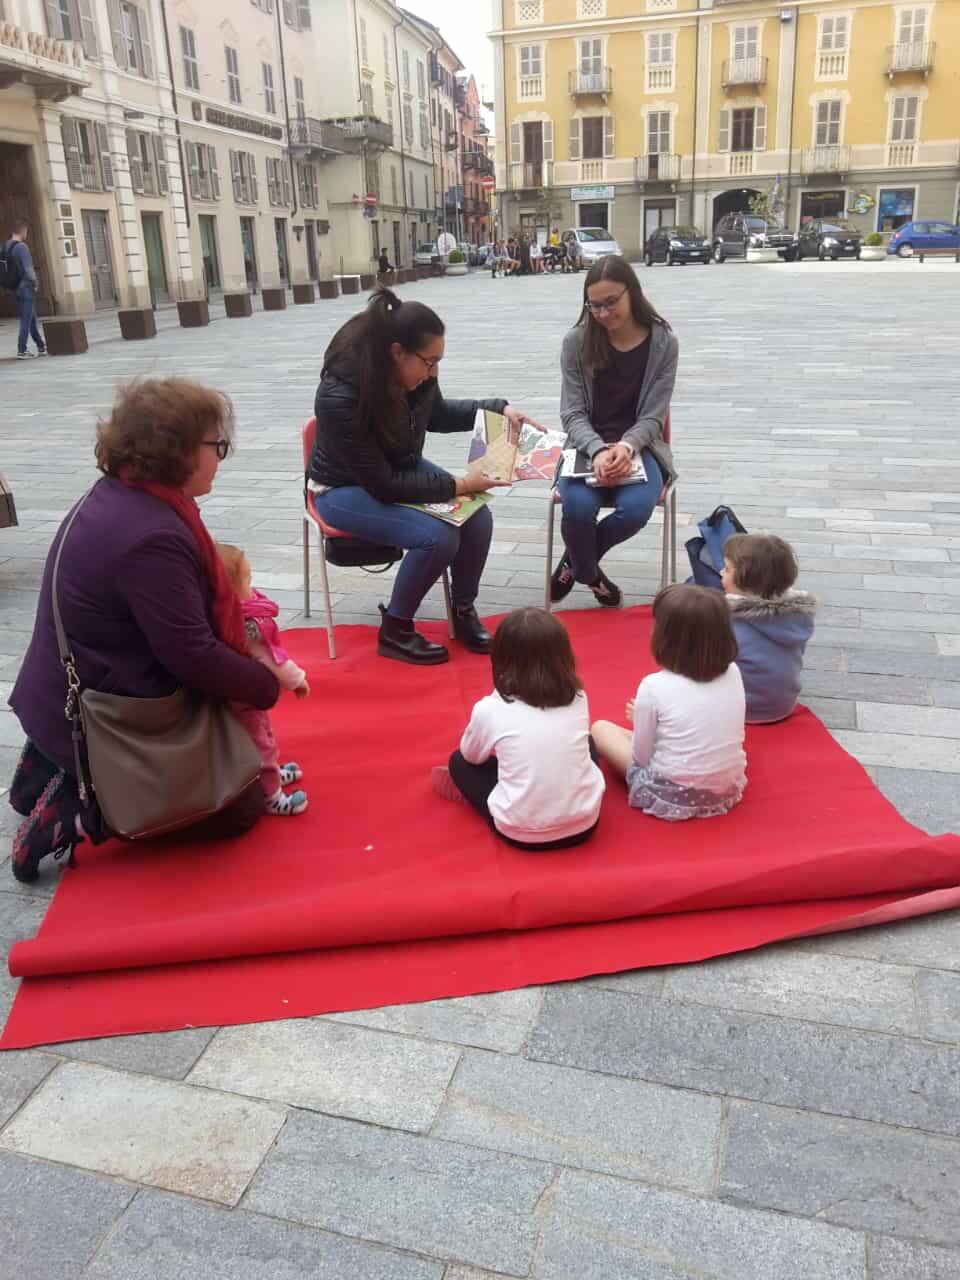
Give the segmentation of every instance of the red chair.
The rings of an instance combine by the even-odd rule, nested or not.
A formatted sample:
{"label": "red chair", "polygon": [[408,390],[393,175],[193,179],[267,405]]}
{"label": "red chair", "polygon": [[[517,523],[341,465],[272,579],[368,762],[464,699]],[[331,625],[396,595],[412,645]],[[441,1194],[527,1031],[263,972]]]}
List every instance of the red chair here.
{"label": "red chair", "polygon": [[[302,449],[305,477],[303,531],[304,616],[310,617],[310,534],[311,524],[317,528],[320,554],[321,576],[324,595],[329,654],[332,661],[336,656],[333,616],[327,562],[344,563],[359,567],[371,567],[377,565],[386,567],[402,558],[403,549],[376,545],[330,526],[316,511],[315,496],[306,486],[306,476],[316,437],[316,418],[311,418],[302,429]],[[443,570],[442,581],[450,638],[454,639],[454,620],[448,571]],[[331,555],[331,545],[334,541],[350,554],[339,562],[336,550]]]}
{"label": "red chair", "polygon": [[[661,555],[661,589],[677,579],[676,480],[667,480],[656,505],[663,507],[663,533]],[[551,580],[553,569],[555,512],[561,502],[555,479],[548,493],[545,608],[549,613],[552,609],[551,592]],[[671,421],[669,413],[664,423],[663,438],[666,443],[671,444]]]}

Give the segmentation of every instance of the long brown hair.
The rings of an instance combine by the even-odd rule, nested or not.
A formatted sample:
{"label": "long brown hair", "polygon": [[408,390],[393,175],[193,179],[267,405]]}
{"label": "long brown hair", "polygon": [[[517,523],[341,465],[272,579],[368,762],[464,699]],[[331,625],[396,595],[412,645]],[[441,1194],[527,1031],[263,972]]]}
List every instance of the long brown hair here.
{"label": "long brown hair", "polygon": [[589,268],[584,283],[582,308],[577,324],[585,330],[583,349],[583,364],[591,377],[607,368],[609,363],[609,341],[606,331],[593,317],[587,304],[589,288],[604,280],[625,286],[629,294],[632,315],[636,324],[652,329],[655,324],[669,330],[671,326],[653,307],[644,294],[636,273],[621,255],[609,255],[596,262]]}
{"label": "long brown hair", "polygon": [[660,590],[653,602],[654,629],[651,641],[651,653],[661,667],[697,682],[709,682],[723,675],[738,654],[726,599],[722,592],[694,585],[675,584]]}
{"label": "long brown hair", "polygon": [[397,443],[406,427],[407,417],[403,410],[403,392],[392,375],[390,348],[396,341],[407,353],[415,353],[430,338],[443,336],[446,328],[439,316],[424,304],[414,301],[402,301],[388,288],[380,286],[372,294],[364,311],[356,315],[338,330],[325,351],[321,379],[330,373],[342,373],[345,368],[355,372],[359,391],[358,414],[360,428],[387,446]]}
{"label": "long brown hair", "polygon": [[501,697],[508,702],[516,699],[540,709],[569,706],[582,687],[576,672],[575,661],[567,630],[553,615],[538,607],[528,606],[513,611],[505,617],[496,630],[491,649],[491,657],[494,685]]}

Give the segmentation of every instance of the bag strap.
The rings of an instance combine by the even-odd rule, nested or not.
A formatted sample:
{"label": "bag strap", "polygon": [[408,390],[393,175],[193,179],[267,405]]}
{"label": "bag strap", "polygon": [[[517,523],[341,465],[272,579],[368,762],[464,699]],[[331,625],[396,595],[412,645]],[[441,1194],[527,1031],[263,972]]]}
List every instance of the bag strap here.
{"label": "bag strap", "polygon": [[92,491],[92,488],[76,504],[67,521],[57,549],[51,579],[51,600],[60,661],[66,675],[67,685],[67,698],[64,710],[65,717],[71,724],[71,735],[78,790],[81,802],[86,805],[94,787],[84,768],[82,748],[85,744],[80,700],[81,688],[75,657],[70,647],[63,624],[59,603],[58,586],[60,562],[66,540],[81,508]]}

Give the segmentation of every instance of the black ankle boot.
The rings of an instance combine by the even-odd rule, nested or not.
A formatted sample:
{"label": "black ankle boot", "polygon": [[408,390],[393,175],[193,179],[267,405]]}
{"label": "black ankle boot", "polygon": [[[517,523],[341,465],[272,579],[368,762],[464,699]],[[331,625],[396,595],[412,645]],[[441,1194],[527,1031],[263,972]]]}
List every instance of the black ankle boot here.
{"label": "black ankle boot", "polygon": [[416,632],[412,621],[395,618],[380,604],[382,619],[378,637],[378,653],[382,656],[418,665],[435,665],[449,660],[448,650],[442,645],[430,642]]}
{"label": "black ankle boot", "polygon": [[474,607],[470,606],[464,608],[454,608],[454,629],[456,637],[467,648],[473,652],[482,654],[489,653],[491,644],[491,637],[480,620]]}

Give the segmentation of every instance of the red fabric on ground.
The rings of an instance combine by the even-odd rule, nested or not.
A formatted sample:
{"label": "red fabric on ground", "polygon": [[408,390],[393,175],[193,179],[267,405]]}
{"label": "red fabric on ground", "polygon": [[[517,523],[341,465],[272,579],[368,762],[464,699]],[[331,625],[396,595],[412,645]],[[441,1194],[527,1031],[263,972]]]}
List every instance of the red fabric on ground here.
{"label": "red fabric on ground", "polygon": [[[302,703],[286,694],[274,717],[282,758],[300,761],[311,808],[299,819],[266,818],[247,838],[220,845],[80,848],[78,869],[66,873],[36,939],[13,947],[10,972],[24,976],[0,1048],[94,1036],[269,1019],[486,991],[641,966],[697,960],[803,933],[861,923],[878,909],[895,918],[952,904],[951,895],[922,895],[960,885],[960,837],[928,837],[904,821],[813,715],[803,709],[784,724],[748,729],[748,788],[742,805],[724,818],[670,825],[628,809],[623,782],[610,777],[597,836],[581,848],[535,856],[497,842],[473,811],[433,796],[429,770],[453,749],[475,699],[490,690],[489,663],[454,646],[450,665],[423,670],[375,657],[373,628],[339,628],[340,659],[328,662],[322,630],[286,633],[285,644],[310,675],[313,695]],[[612,613],[595,610],[561,615],[570,630],[594,716],[623,720],[623,704],[651,665],[649,608]]]}

